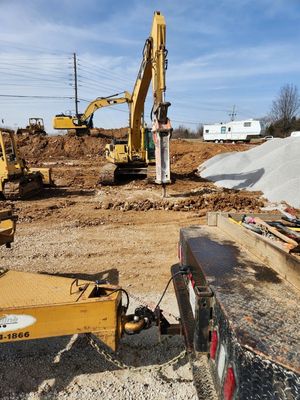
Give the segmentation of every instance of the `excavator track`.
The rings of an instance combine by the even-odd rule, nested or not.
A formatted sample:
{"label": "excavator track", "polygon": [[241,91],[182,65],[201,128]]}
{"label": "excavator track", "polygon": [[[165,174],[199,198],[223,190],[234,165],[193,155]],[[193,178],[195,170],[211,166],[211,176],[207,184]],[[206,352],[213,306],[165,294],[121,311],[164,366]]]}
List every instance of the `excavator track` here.
{"label": "excavator track", "polygon": [[102,168],[100,172],[99,181],[100,184],[105,185],[111,185],[115,184],[116,179],[115,174],[117,167],[116,165],[111,163],[106,163]]}
{"label": "excavator track", "polygon": [[30,174],[27,176],[23,177],[14,180],[5,182],[4,187],[3,194],[6,200],[15,200],[28,198],[33,196],[37,194],[43,190],[43,184],[42,177],[38,174]]}

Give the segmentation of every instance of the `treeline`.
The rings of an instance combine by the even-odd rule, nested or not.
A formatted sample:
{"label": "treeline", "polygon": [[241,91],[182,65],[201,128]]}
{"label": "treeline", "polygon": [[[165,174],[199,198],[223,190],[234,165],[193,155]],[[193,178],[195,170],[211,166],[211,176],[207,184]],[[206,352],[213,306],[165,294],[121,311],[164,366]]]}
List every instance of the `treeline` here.
{"label": "treeline", "polygon": [[297,86],[290,84],[286,84],[281,88],[277,97],[273,102],[270,114],[270,119],[271,123],[267,126],[266,131],[266,135],[271,135],[277,137],[285,137],[289,136],[292,131],[300,130],[300,119],[296,117],[300,108],[300,99]]}
{"label": "treeline", "polygon": [[289,136],[291,132],[296,131],[300,131],[300,118],[293,117],[290,121],[281,120],[275,121],[270,123],[270,125],[266,127],[266,135],[271,135],[275,137],[279,137],[283,138]]}
{"label": "treeline", "polygon": [[172,138],[176,139],[180,138],[187,139],[199,139],[203,138],[203,125],[199,125],[195,130],[193,130],[182,125],[179,126],[173,130],[172,137]]}

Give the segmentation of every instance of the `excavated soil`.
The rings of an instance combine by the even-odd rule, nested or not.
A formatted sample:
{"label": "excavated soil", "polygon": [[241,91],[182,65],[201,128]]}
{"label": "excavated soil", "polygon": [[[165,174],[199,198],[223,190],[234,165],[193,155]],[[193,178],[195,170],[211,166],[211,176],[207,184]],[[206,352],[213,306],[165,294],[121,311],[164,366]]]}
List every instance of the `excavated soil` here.
{"label": "excavated soil", "polygon": [[[41,195],[29,200],[12,202],[0,201],[1,208],[12,208],[18,217],[17,232],[11,249],[0,248],[1,267],[25,271],[51,273],[94,280],[105,279],[114,284],[119,284],[129,292],[133,309],[142,301],[153,307],[158,300],[170,276],[170,266],[177,262],[177,246],[179,229],[184,226],[204,223],[206,211],[218,210],[250,212],[259,210],[264,204],[258,193],[240,192],[219,188],[194,175],[198,165],[218,153],[235,150],[242,151],[250,147],[245,145],[208,144],[197,141],[174,140],[171,144],[173,183],[168,186],[166,199],[161,197],[161,188],[152,183],[137,180],[110,187],[97,185],[99,172],[104,162],[103,151],[109,135],[124,135],[121,130],[117,132],[102,131],[101,136],[85,137],[49,136],[43,137],[23,135],[18,138],[19,150],[30,165],[51,166],[57,187],[45,190]],[[80,399],[95,399],[104,397],[108,399],[197,399],[187,358],[171,366],[151,372],[146,370],[136,371],[123,370],[115,367],[89,347],[85,337],[78,338],[59,338],[22,343],[1,345],[0,358],[1,380],[0,387],[2,399],[52,399],[57,398]],[[170,360],[181,352],[183,345],[182,337],[169,338],[160,345],[155,327],[141,335],[126,337],[122,340],[118,354],[129,365],[142,366],[159,364]],[[167,317],[173,323],[178,313],[175,297],[171,285],[161,305]]]}

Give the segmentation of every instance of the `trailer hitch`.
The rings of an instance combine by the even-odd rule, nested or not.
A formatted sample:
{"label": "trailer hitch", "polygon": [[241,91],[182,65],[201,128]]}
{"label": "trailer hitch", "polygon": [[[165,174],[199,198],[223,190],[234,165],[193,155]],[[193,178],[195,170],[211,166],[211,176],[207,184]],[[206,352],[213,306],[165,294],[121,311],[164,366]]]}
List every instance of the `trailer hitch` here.
{"label": "trailer hitch", "polygon": [[136,308],[134,314],[127,315],[123,317],[123,326],[125,334],[131,335],[139,333],[143,330],[148,329],[153,326],[158,326],[160,335],[176,335],[181,333],[180,327],[180,323],[174,324],[170,324],[163,314],[162,310],[158,307],[155,308],[154,311],[146,306],[140,306]]}

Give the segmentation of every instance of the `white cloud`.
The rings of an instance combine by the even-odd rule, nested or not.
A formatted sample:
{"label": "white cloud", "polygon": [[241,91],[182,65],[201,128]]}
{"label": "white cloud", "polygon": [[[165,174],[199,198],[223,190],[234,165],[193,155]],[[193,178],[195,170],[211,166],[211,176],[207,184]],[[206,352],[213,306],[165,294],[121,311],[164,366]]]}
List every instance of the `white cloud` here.
{"label": "white cloud", "polygon": [[241,47],[212,53],[189,60],[176,65],[170,65],[170,69],[168,77],[169,82],[191,81],[213,79],[219,78],[225,80],[228,78],[244,78],[262,75],[285,74],[299,71],[300,67],[300,61],[298,57],[298,46],[281,44],[277,45],[270,44],[264,45],[248,47]]}

